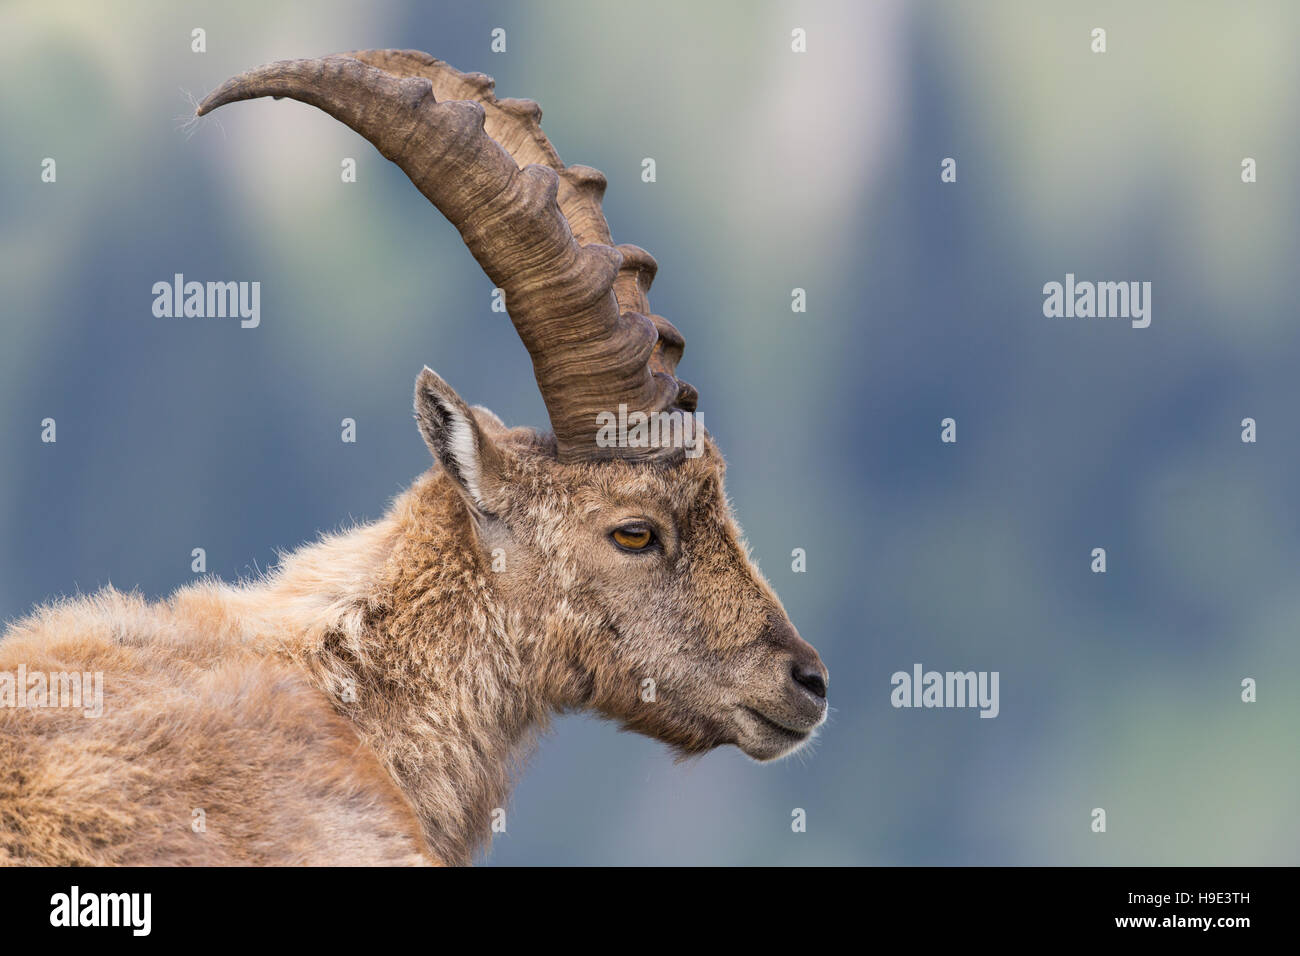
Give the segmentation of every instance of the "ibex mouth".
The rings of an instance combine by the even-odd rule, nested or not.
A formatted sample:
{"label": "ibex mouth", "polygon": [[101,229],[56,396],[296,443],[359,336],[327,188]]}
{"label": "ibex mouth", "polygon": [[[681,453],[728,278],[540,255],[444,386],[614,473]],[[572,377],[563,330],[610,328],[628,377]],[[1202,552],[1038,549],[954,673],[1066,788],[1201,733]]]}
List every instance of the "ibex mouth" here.
{"label": "ibex mouth", "polygon": [[748,706],[742,707],[767,727],[786,736],[801,740],[810,736],[811,730],[798,729],[787,726],[771,718],[759,711]]}

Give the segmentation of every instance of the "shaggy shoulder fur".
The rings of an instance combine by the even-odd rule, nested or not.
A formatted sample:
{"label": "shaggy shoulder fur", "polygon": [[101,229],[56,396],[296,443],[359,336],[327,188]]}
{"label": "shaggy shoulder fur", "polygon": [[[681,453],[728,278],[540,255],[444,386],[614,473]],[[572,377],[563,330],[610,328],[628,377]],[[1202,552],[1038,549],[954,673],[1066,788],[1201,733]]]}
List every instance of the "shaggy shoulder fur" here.
{"label": "shaggy shoulder fur", "polygon": [[[384,520],[303,548],[266,580],[234,586],[212,581],[197,582],[157,605],[111,589],[39,610],[11,627],[0,645],[0,672],[103,672],[104,711],[98,719],[71,708],[0,708],[0,862],[39,864],[318,864],[467,863],[486,828],[483,821],[505,797],[511,754],[530,720],[501,720],[510,661],[500,620],[477,562],[459,546],[465,514],[446,478],[434,471],[401,497]],[[437,626],[434,618],[470,623],[459,635]],[[423,641],[389,641],[393,632],[423,634]]]}

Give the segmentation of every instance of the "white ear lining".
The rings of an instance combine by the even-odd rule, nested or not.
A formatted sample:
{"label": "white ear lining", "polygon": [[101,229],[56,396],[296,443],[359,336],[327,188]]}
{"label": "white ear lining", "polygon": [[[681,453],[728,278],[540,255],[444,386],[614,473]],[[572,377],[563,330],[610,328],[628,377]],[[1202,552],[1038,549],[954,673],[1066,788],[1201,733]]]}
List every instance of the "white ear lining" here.
{"label": "white ear lining", "polygon": [[458,409],[449,405],[443,405],[447,415],[449,430],[447,446],[448,452],[454,459],[460,476],[466,488],[475,502],[482,504],[482,498],[479,482],[479,465],[478,450],[474,437],[472,425]]}
{"label": "white ear lining", "polygon": [[475,507],[484,507],[481,480],[481,450],[478,439],[478,423],[450,386],[426,366],[417,379],[415,410],[421,433],[434,457],[457,483]]}

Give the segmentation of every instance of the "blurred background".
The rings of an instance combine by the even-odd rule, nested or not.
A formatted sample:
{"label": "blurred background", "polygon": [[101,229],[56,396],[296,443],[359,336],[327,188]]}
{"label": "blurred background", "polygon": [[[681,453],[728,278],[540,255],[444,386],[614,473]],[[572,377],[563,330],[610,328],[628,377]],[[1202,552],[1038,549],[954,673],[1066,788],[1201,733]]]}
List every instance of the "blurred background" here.
{"label": "blurred background", "polygon": [[[757,560],[831,670],[831,719],[810,751],[776,766],[757,766],[732,748],[677,765],[663,746],[588,717],[563,718],[529,763],[486,862],[500,864],[1294,864],[1300,861],[1300,648],[1296,276],[1300,213],[1299,7],[1283,3],[655,3],[54,3],[8,1],[0,16],[0,618],[17,618],[38,602],[111,584],[158,598],[191,580],[191,549],[205,547],[210,573],[247,577],[321,531],[373,517],[430,463],[409,412],[412,381],[424,362],[511,424],[546,424],[526,354],[454,230],[366,141],[306,105],[260,100],[187,124],[196,101],[230,75],[270,60],[376,47],[415,48],[496,77],[499,94],[537,99],[560,156],[608,175],[606,210],[615,238],[649,248],[661,264],[651,301],[688,339],[682,371],[729,460],[729,489]],[[1001,714],[891,708],[890,675],[920,662],[928,669],[1000,671]],[[1066,276],[1152,283],[1152,324],[1044,318],[1042,285]],[[153,317],[151,286],[180,272],[190,279],[261,281],[261,324]],[[1090,573],[1092,548],[1107,549],[1108,573]],[[1258,703],[1240,701],[1242,678],[1258,680]],[[1258,161],[1258,183],[1241,183],[1242,158]],[[940,420],[952,416],[959,442],[940,443]],[[357,420],[357,444],[340,442],[342,418]],[[1107,29],[1107,53],[1090,52],[1092,28]],[[944,157],[957,159],[957,183],[939,182]],[[1241,442],[1242,418],[1258,421],[1258,443]],[[1090,832],[1092,808],[1106,808],[1107,833]],[[45,417],[57,419],[57,444],[39,441]],[[357,159],[358,182],[341,183],[343,158]],[[791,52],[792,29],[807,30],[807,53]],[[57,160],[57,182],[41,182],[42,158]],[[807,313],[791,312],[793,288],[807,290]],[[656,159],[657,182],[641,182],[642,158]],[[807,573],[791,571],[792,549],[807,551]],[[807,811],[807,833],[791,832],[793,809]],[[191,52],[193,28],[206,30],[206,53]],[[489,49],[496,27],[506,30],[506,53]]]}

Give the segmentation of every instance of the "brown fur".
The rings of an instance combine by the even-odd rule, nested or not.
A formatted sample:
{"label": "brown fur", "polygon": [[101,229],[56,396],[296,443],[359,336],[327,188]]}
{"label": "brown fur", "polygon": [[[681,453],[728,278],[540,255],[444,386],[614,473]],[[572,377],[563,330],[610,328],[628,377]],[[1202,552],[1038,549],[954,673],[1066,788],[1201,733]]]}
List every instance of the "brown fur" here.
{"label": "brown fur", "polygon": [[[797,636],[773,592],[749,560],[725,498],[722,460],[710,438],[702,456],[650,463],[557,461],[553,437],[505,427],[485,409],[471,410],[427,369],[417,389],[417,418],[439,463],[399,497],[381,520],[299,549],[263,580],[230,585],[206,579],[157,604],[111,590],[46,607],[12,626],[0,642],[0,671],[103,671],[104,716],[90,719],[77,710],[0,708],[0,862],[39,864],[465,864],[490,835],[492,812],[507,801],[512,768],[553,713],[590,709],[690,754],[733,743],[760,760],[785,755],[806,739],[825,714],[825,702],[790,679],[792,665],[826,674],[814,651]],[[652,522],[663,539],[659,550],[629,555],[610,544],[610,530],[630,518]],[[473,452],[447,439],[457,425],[473,433]],[[644,699],[644,680],[654,680],[654,701]],[[193,829],[194,810],[203,811],[205,830]]]}

